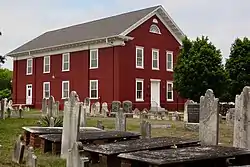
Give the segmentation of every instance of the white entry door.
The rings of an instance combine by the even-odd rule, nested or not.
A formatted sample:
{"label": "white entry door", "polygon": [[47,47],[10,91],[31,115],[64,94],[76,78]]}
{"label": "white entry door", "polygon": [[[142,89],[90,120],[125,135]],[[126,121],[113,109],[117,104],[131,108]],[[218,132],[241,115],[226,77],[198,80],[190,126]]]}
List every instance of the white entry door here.
{"label": "white entry door", "polygon": [[151,80],[151,107],[160,107],[160,80]]}
{"label": "white entry door", "polygon": [[32,84],[27,84],[26,87],[26,104],[32,104]]}

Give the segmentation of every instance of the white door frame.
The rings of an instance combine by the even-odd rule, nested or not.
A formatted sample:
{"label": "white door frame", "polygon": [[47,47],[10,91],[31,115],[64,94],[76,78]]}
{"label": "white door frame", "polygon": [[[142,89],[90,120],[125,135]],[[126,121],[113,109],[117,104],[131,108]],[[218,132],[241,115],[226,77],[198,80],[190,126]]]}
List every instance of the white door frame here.
{"label": "white door frame", "polygon": [[[155,106],[154,105],[156,101],[158,107],[160,107],[160,84],[161,80],[159,79],[150,79],[151,83],[151,106]],[[152,92],[153,91],[152,86],[153,83],[156,83],[158,87],[157,89],[158,93]],[[155,99],[154,97],[156,97],[153,95],[155,95],[159,96]]]}
{"label": "white door frame", "polygon": [[[32,89],[32,84],[27,84],[26,87],[26,104],[32,104],[32,92],[33,94]],[[30,94],[29,96],[29,92],[30,90]]]}

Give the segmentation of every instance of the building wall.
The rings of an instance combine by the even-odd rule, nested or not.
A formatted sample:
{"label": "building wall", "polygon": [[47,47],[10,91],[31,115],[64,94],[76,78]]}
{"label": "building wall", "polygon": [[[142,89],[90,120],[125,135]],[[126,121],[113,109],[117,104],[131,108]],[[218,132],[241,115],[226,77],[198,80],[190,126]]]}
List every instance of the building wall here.
{"label": "building wall", "polygon": [[[173,72],[166,71],[166,51],[174,51],[174,62],[176,62],[176,58],[179,52],[179,47],[180,45],[167,29],[164,25],[157,17],[158,16],[154,16],[148,20],[133,31],[127,36],[135,37],[133,38],[135,39],[126,43],[126,47],[119,47],[120,57],[120,100],[125,100],[130,99],[134,102],[134,106],[141,109],[145,108],[150,108],[151,95],[151,89],[150,91],[151,84],[150,79],[161,79],[160,88],[160,102],[162,107],[166,107],[167,109],[172,110],[179,108],[179,109],[184,105],[177,106],[177,94],[178,93],[174,92],[174,102],[166,102],[166,81],[173,81]],[[140,78],[144,79],[144,102],[135,102],[135,89],[136,82],[135,78]],[[144,69],[136,69],[136,46],[144,47]],[[159,49],[159,63],[160,71],[152,70],[152,48]],[[158,19],[158,24],[157,24],[161,31],[161,34],[155,34],[148,32],[154,18]],[[184,100],[178,97],[178,103],[184,103]]]}

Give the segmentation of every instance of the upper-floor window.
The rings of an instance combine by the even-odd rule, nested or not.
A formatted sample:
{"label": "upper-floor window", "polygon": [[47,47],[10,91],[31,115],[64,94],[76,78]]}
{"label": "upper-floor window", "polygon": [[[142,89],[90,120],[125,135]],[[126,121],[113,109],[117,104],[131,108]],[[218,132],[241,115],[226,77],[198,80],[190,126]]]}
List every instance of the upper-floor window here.
{"label": "upper-floor window", "polygon": [[159,50],[157,49],[152,49],[152,69],[155,70],[159,70]]}
{"label": "upper-floor window", "polygon": [[167,63],[166,62],[167,65],[167,71],[173,71],[173,52],[171,51],[167,51],[167,55],[166,53],[167,57],[166,55]]}
{"label": "upper-floor window", "polygon": [[62,99],[68,98],[69,96],[69,87],[70,89],[69,85],[69,81],[62,81]]}
{"label": "upper-floor window", "polygon": [[157,34],[161,34],[159,27],[155,24],[152,24],[150,27],[150,32],[153,33]]}
{"label": "upper-floor window", "polygon": [[44,82],[43,85],[43,98],[49,98],[50,96],[50,82]]}
{"label": "upper-floor window", "polygon": [[32,75],[33,67],[33,59],[27,59],[26,70],[26,74],[28,75]]}
{"label": "upper-floor window", "polygon": [[70,53],[66,53],[62,54],[62,71],[69,71],[70,69]]}
{"label": "upper-floor window", "polygon": [[90,69],[93,69],[98,68],[98,49],[92,49],[94,50],[90,50]]}
{"label": "upper-floor window", "polygon": [[137,45],[136,50],[136,68],[144,68],[144,48],[142,47],[138,47]]}
{"label": "upper-floor window", "polygon": [[90,98],[93,99],[98,99],[98,80],[90,80],[90,91],[89,89],[90,93],[89,91],[90,95]]}
{"label": "upper-floor window", "polygon": [[136,79],[136,101],[143,101],[144,100],[143,97],[144,99],[143,94],[143,86],[144,80],[142,79]]}
{"label": "upper-floor window", "polygon": [[45,73],[49,73],[50,71],[50,56],[46,56],[44,57],[44,61],[43,72]]}
{"label": "upper-floor window", "polygon": [[166,84],[167,88],[167,101],[173,101],[173,82],[171,81],[167,81],[167,86]]}

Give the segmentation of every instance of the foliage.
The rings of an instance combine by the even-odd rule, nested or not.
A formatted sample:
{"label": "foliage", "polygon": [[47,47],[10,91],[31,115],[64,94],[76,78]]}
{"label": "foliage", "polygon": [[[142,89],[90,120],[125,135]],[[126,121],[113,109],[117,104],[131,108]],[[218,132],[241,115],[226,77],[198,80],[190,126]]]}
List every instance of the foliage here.
{"label": "foliage", "polygon": [[183,41],[183,47],[180,52],[180,54],[177,59],[177,63],[174,69],[174,87],[179,93],[182,97],[191,99],[195,101],[199,101],[201,95],[204,95],[207,89],[212,89],[217,97],[224,95],[225,85],[228,81],[228,76],[226,72],[222,63],[222,56],[220,50],[216,49],[216,47],[209,41],[208,37],[201,36],[203,37],[198,38],[194,41],[192,41],[186,37]]}
{"label": "foliage", "polygon": [[234,42],[231,47],[229,58],[226,62],[225,68],[229,75],[230,79],[229,89],[231,97],[229,98],[234,99],[236,94],[240,94],[244,86],[250,86],[250,39],[246,38],[241,39],[237,38]]}
{"label": "foliage", "polygon": [[11,86],[12,75],[12,71],[11,71],[7,69],[0,69],[0,98],[10,98],[11,96],[11,92],[12,84]]}
{"label": "foliage", "polygon": [[[42,124],[42,126],[49,127],[50,125],[50,117],[46,115],[47,116],[42,116],[40,120]],[[54,122],[55,120],[54,126],[57,127],[63,127],[63,117],[61,116],[57,117],[54,117]]]}
{"label": "foliage", "polygon": [[11,96],[11,90],[6,88],[7,89],[0,90],[0,99],[5,98],[10,98]]}

